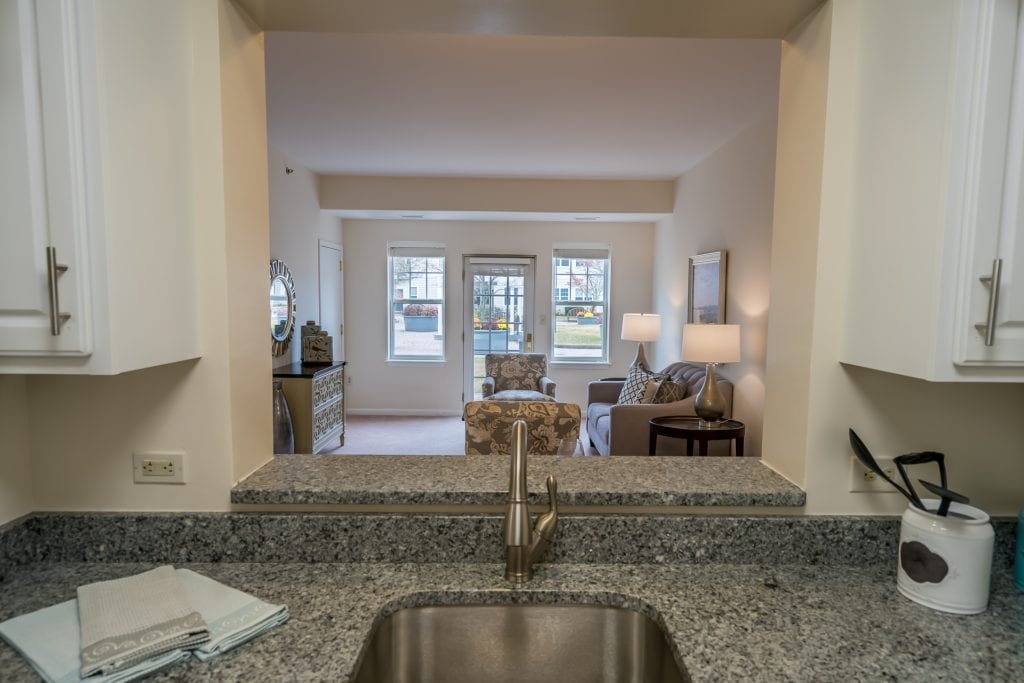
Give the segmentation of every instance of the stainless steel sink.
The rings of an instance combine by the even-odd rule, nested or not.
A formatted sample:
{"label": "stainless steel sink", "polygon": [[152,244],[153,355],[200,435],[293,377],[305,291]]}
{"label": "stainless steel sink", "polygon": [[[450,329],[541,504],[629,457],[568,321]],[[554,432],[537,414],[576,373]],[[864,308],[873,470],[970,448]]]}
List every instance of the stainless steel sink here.
{"label": "stainless steel sink", "polygon": [[690,680],[672,656],[665,633],[650,618],[627,608],[577,604],[571,605],[485,605],[416,607],[399,610],[385,619],[371,636],[365,656],[355,678],[356,683],[577,683],[680,683]]}

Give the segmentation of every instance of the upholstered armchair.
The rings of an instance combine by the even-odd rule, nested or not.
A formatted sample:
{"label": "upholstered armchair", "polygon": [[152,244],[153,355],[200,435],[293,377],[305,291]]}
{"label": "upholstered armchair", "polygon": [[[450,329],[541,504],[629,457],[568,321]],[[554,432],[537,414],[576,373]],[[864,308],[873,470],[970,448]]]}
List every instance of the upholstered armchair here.
{"label": "upholstered armchair", "polygon": [[523,418],[527,424],[527,453],[535,455],[570,455],[575,452],[579,436],[581,419],[581,408],[575,404],[550,401],[469,401],[464,408],[466,442],[465,449],[467,455],[482,454],[511,454],[512,424],[517,419]]}
{"label": "upholstered armchair", "polygon": [[[649,446],[649,421],[656,416],[695,416],[694,406],[695,396],[703,385],[706,366],[678,362],[669,365],[658,374],[666,376],[684,389],[678,400],[662,403],[619,404],[618,399],[624,384],[624,380],[607,380],[593,381],[588,384],[587,433],[592,447],[601,455],[647,455]],[[717,384],[726,404],[725,418],[732,417],[733,397],[733,384],[719,375]],[[659,439],[658,455],[684,453],[685,439]],[[716,442],[711,444],[711,454],[716,454],[717,447],[728,448],[729,442]]]}
{"label": "upholstered armchair", "polygon": [[485,368],[486,376],[483,380],[482,395],[483,399],[522,401],[554,401],[556,383],[546,376],[547,370],[546,355],[541,353],[528,353],[524,354],[485,354]]}

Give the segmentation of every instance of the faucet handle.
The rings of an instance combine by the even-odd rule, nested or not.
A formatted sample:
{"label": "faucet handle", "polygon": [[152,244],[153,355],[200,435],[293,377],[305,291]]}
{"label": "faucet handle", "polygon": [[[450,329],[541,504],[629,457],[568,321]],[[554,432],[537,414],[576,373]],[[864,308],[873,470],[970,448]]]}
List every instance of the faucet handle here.
{"label": "faucet handle", "polygon": [[545,544],[553,540],[558,521],[557,498],[557,480],[553,475],[549,475],[546,481],[549,498],[549,510],[538,517],[533,530],[538,535],[544,540]]}

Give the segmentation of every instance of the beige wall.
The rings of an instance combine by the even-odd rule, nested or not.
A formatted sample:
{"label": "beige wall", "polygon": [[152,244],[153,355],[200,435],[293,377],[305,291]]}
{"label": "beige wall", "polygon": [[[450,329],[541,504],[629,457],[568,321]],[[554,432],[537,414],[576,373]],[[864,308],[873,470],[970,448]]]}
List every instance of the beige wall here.
{"label": "beige wall", "polygon": [[762,457],[767,464],[800,486],[805,484],[806,437],[809,402],[811,331],[812,327],[824,136],[832,14],[831,4],[826,4],[794,31],[783,44],[781,56],[779,106],[770,277],[771,307],[767,329],[766,388]]}
{"label": "beige wall", "polygon": [[[341,219],[319,209],[318,193],[319,177],[271,147],[269,153],[270,233],[270,257],[282,260],[287,264],[295,282],[297,307],[296,326],[308,320],[320,321],[319,306],[319,257],[318,240],[323,239],[340,245],[342,241]],[[297,328],[289,352],[272,360],[275,367],[300,361],[301,355]],[[285,172],[285,166],[294,170],[290,175]]]}
{"label": "beige wall", "polygon": [[0,445],[0,525],[34,510],[30,432],[26,378],[22,376],[0,376],[0,432],[3,436]]}
{"label": "beige wall", "polygon": [[655,234],[654,310],[662,314],[662,340],[655,345],[653,364],[656,369],[681,359],[682,330],[686,320],[688,284],[688,258],[701,252],[727,250],[727,285],[726,322],[742,325],[742,362],[719,368],[720,374],[735,382],[733,415],[746,424],[746,454],[760,456],[764,392],[765,342],[767,325],[776,135],[776,119],[771,116],[749,127],[678,180],[673,218],[658,221]]}
{"label": "beige wall", "polygon": [[320,206],[326,210],[349,210],[413,212],[431,211],[500,212],[550,212],[614,214],[621,213],[660,214],[671,212],[674,183],[669,180],[633,181],[611,180],[560,180],[477,178],[348,176],[322,176],[320,182]]}
{"label": "beige wall", "polygon": [[[461,274],[463,254],[499,254],[536,255],[537,259],[535,311],[549,322],[535,326],[535,351],[548,352],[550,344],[551,252],[555,243],[574,242],[608,243],[612,245],[611,365],[562,365],[549,367],[549,374],[557,383],[557,395],[560,400],[586,405],[586,383],[604,376],[623,375],[635,352],[635,343],[619,341],[622,312],[650,311],[653,224],[496,222],[394,221],[348,220],[344,221],[345,289],[347,374],[351,381],[346,390],[346,408],[351,411],[461,414],[463,377],[462,346],[458,332],[462,330],[463,302]],[[387,362],[386,310],[386,264],[387,242],[395,240],[439,241],[447,244],[448,268],[446,287],[449,304],[445,314],[447,359],[443,364]]]}
{"label": "beige wall", "polygon": [[[266,174],[262,58],[258,37],[228,0],[218,3],[192,2],[188,37],[193,43],[195,105],[192,112],[192,138],[180,142],[191,147],[198,264],[197,290],[203,358],[109,377],[38,376],[3,379],[3,401],[13,403],[12,416],[22,416],[28,431],[14,433],[24,448],[5,449],[0,468],[25,482],[24,464],[31,465],[31,496],[8,506],[5,496],[0,519],[23,511],[28,502],[37,510],[227,510],[231,484],[271,457],[269,359],[266,328],[267,253]],[[131,452],[142,450],[185,450],[186,486],[134,485],[132,479]],[[153,282],[144,287],[177,287],[177,282]]]}

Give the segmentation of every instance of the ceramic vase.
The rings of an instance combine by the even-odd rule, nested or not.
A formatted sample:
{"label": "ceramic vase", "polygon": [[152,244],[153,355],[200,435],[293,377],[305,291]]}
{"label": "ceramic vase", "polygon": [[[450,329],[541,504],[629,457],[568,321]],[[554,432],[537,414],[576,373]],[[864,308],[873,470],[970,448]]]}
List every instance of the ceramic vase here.
{"label": "ceramic vase", "polygon": [[284,393],[281,381],[273,381],[273,414],[274,454],[293,454],[295,451],[293,425],[286,397]]}

